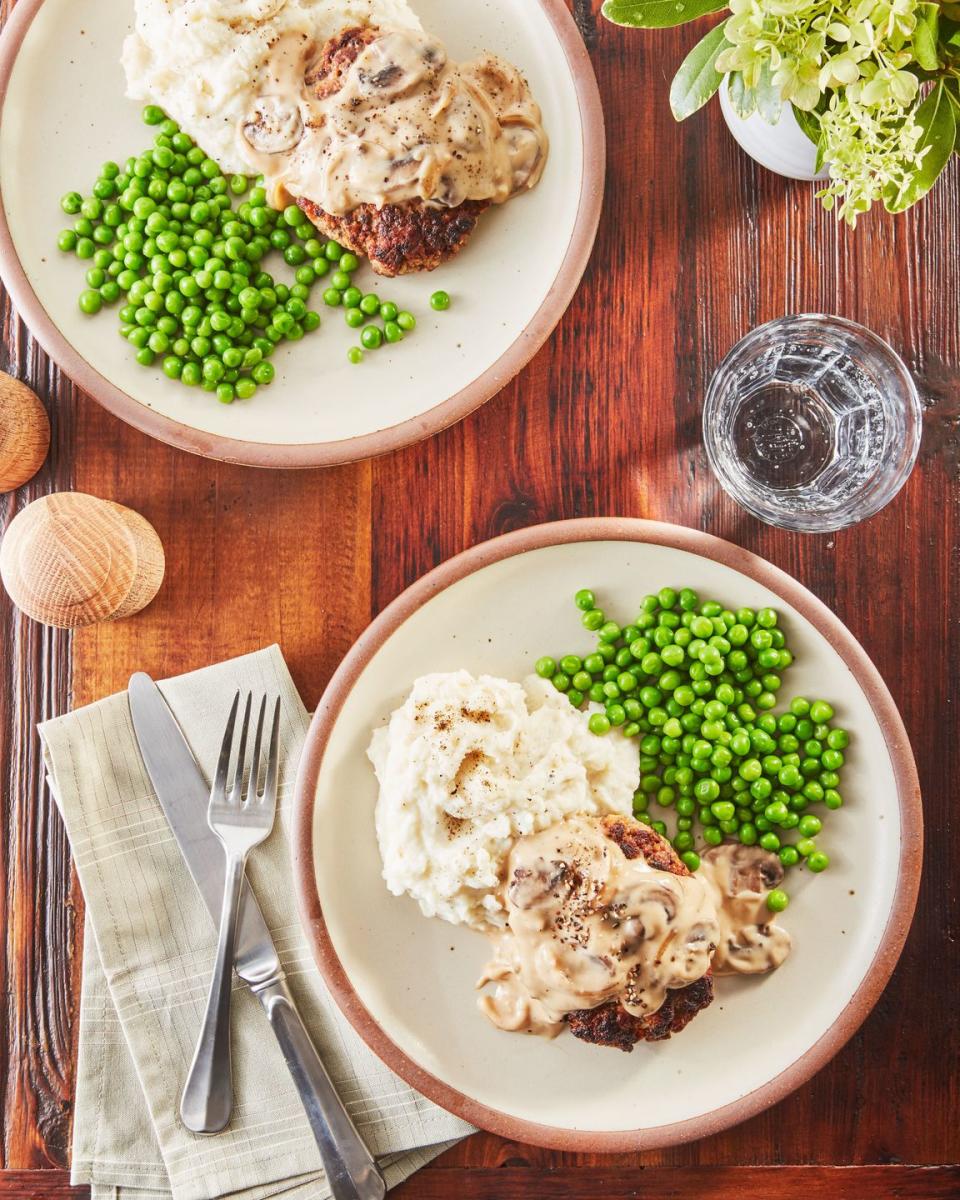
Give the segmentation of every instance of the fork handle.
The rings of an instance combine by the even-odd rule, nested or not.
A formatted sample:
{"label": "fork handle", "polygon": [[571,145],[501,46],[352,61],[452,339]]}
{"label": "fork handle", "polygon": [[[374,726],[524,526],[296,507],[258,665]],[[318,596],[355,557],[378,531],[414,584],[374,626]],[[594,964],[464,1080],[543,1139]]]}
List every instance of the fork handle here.
{"label": "fork handle", "polygon": [[334,1200],[384,1200],[386,1184],[375,1161],[360,1136],[338,1094],[304,1026],[286,982],[281,978],[262,988],[254,989],[269,1019],[297,1088],[318,1147]]}
{"label": "fork handle", "polygon": [[233,965],[241,890],[244,878],[245,857],[231,854],[227,859],[223,902],[216,960],[199,1040],[181,1099],[180,1114],[185,1127],[196,1134],[211,1134],[221,1132],[229,1123],[233,1106],[232,1070],[230,1035],[230,1009]]}

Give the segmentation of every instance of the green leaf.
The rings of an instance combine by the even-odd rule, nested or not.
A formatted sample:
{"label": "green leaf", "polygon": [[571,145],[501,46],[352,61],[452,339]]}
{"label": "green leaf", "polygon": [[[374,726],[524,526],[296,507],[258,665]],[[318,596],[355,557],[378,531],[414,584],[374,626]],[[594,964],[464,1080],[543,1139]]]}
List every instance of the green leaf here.
{"label": "green leaf", "polygon": [[815,145],[819,144],[821,137],[821,129],[818,113],[800,109],[796,105],[792,105],[793,114],[798,125],[807,138]]}
{"label": "green leaf", "polygon": [[725,22],[713,29],[694,47],[684,60],[673,79],[670,90],[670,105],[676,121],[682,121],[702,107],[719,89],[723,76],[715,70],[715,63],[719,54],[730,45],[725,36]]}
{"label": "green leaf", "polygon": [[916,110],[914,115],[923,132],[916,151],[927,149],[912,179],[901,194],[890,188],[884,195],[884,206],[891,212],[901,212],[915,203],[929,192],[944,169],[956,145],[957,137],[957,122],[955,108],[948,92],[941,81]]}
{"label": "green leaf", "polygon": [[756,95],[753,89],[748,89],[741,73],[737,72],[728,76],[728,93],[735,112],[743,119],[748,119],[756,110]]}
{"label": "green leaf", "polygon": [[936,71],[940,66],[937,46],[939,34],[939,4],[930,2],[918,4],[917,15],[917,22],[912,41],[914,57],[920,66],[926,71]]}
{"label": "green leaf", "polygon": [[677,26],[726,7],[727,0],[605,0],[602,10],[604,16],[614,23],[627,26],[645,28],[663,28]]}
{"label": "green leaf", "polygon": [[944,85],[946,93],[951,102],[955,110],[954,114],[958,132],[958,136],[954,148],[955,153],[960,157],[960,81],[954,79],[946,80]]}
{"label": "green leaf", "polygon": [[952,50],[960,50],[960,22],[946,18],[941,16],[939,22],[939,33],[940,39],[946,47]]}
{"label": "green leaf", "polygon": [[773,83],[772,74],[768,65],[764,62],[756,89],[756,104],[758,113],[767,124],[776,125],[779,121],[782,109],[782,100],[779,88]]}

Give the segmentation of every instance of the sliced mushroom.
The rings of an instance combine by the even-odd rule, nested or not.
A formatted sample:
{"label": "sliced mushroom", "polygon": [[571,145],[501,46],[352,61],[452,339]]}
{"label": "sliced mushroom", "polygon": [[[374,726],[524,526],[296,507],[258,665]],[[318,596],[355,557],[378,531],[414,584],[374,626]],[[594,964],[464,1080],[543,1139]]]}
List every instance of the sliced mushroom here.
{"label": "sliced mushroom", "polygon": [[703,856],[704,860],[719,867],[725,866],[727,870],[727,888],[729,896],[735,896],[745,892],[763,893],[777,886],[784,878],[784,868],[777,855],[756,846],[748,846],[736,843],[729,843],[709,849]]}
{"label": "sliced mushroom", "polygon": [[266,154],[277,154],[287,152],[295,147],[303,139],[304,128],[299,109],[291,106],[279,96],[264,96],[258,98],[248,119],[243,126],[243,133],[247,142],[258,152]]}

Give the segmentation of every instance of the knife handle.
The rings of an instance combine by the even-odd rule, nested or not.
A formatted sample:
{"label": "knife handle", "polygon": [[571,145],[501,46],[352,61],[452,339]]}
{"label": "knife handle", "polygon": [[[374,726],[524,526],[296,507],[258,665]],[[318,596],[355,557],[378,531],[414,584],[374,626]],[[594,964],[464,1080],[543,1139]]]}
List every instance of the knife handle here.
{"label": "knife handle", "polygon": [[306,1030],[286,982],[281,979],[254,990],[269,1019],[297,1088],[318,1147],[334,1200],[384,1200],[386,1185],[378,1166],[358,1133],[331,1080]]}

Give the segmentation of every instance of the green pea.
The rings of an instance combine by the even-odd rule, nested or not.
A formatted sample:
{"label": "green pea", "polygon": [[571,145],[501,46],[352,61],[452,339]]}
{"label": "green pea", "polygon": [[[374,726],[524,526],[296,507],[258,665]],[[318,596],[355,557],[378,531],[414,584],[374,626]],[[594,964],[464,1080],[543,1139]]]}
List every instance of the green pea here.
{"label": "green pea", "polygon": [[608,717],[602,713],[592,713],[588,721],[588,727],[591,732],[598,736],[603,736],[610,732],[611,727],[611,723]]}
{"label": "green pea", "polygon": [[822,831],[822,822],[814,814],[806,815],[799,819],[798,830],[802,837],[807,838],[812,838]]}
{"label": "green pea", "polygon": [[354,364],[359,364],[364,359],[363,350],[359,347],[351,347],[347,353],[348,360]]}
{"label": "green pea", "polygon": [[782,912],[789,906],[789,897],[787,893],[781,889],[777,888],[770,891],[767,896],[766,901],[768,909],[773,912]]}
{"label": "green pea", "polygon": [[99,291],[93,289],[89,289],[81,293],[78,303],[82,312],[88,315],[95,315],[101,311],[102,307],[102,298]]}
{"label": "green pea", "polygon": [[772,832],[764,832],[759,840],[759,844],[762,848],[771,852],[777,852],[780,848],[781,843],[778,835]]}
{"label": "green pea", "polygon": [[374,316],[379,312],[380,303],[375,294],[371,293],[363,296],[359,302],[358,306],[367,316]]}
{"label": "green pea", "polygon": [[754,845],[758,842],[759,834],[756,825],[749,821],[741,824],[738,833],[739,839],[742,844],[750,846]]}
{"label": "green pea", "polygon": [[436,311],[445,311],[450,308],[451,302],[451,298],[448,293],[442,290],[438,290],[431,295],[430,300],[431,307]]}
{"label": "green pea", "polygon": [[373,350],[378,348],[382,345],[383,339],[383,332],[376,326],[368,326],[361,332],[361,343],[366,350]]}
{"label": "green pea", "polygon": [[807,856],[806,863],[808,868],[815,873],[819,873],[825,870],[829,865],[829,858],[826,853],[819,851],[814,851]]}
{"label": "green pea", "polygon": [[584,628],[591,631],[596,631],[604,624],[605,616],[602,610],[596,608],[582,612],[581,622]]}
{"label": "green pea", "polygon": [[265,386],[270,384],[275,377],[275,368],[270,362],[262,362],[253,368],[251,374],[253,379],[258,385]]}
{"label": "green pea", "polygon": [[416,327],[417,322],[413,314],[405,310],[401,310],[397,316],[396,321],[399,326],[405,333],[413,331]]}
{"label": "green pea", "polygon": [[332,287],[325,290],[323,294],[324,303],[328,306],[333,307],[342,305],[342,292]]}

